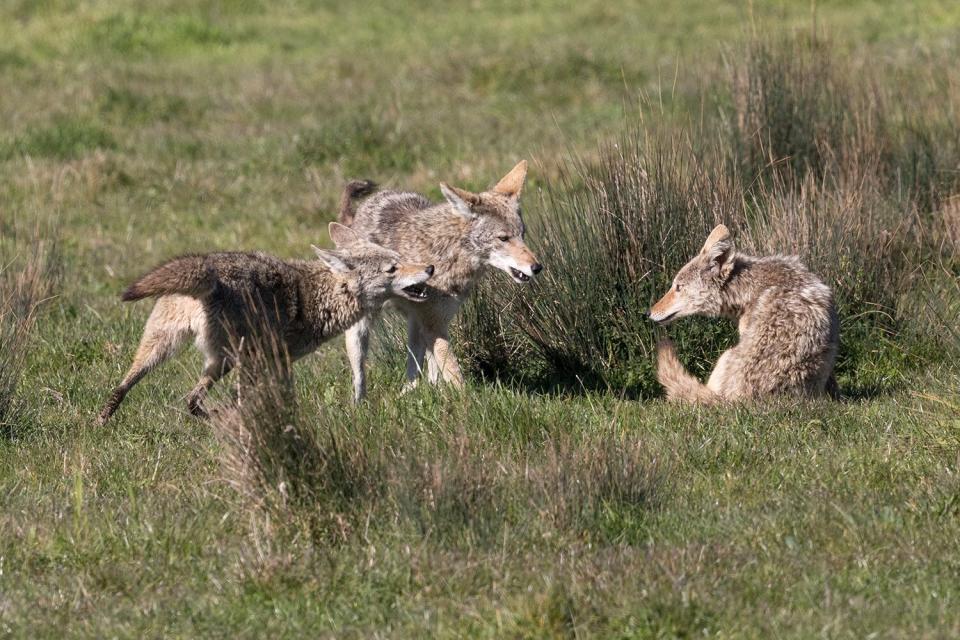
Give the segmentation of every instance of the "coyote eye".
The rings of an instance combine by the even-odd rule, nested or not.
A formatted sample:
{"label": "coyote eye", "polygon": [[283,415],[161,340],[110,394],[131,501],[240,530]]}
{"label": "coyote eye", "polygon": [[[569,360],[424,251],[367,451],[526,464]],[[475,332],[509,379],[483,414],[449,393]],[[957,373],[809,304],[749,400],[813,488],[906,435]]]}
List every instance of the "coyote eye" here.
{"label": "coyote eye", "polygon": [[497,237],[499,238],[498,239],[503,242],[507,242],[510,239],[508,235],[501,235]]}
{"label": "coyote eye", "polygon": [[391,274],[396,272],[397,270],[397,265],[394,264],[385,269],[385,272]]}

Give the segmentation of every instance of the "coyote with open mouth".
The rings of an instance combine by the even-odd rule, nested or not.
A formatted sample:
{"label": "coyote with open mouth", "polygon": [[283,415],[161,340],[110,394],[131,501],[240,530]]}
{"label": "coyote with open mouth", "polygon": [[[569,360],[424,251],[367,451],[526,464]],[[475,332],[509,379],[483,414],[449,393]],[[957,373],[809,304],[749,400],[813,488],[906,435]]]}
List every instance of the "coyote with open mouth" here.
{"label": "coyote with open mouth", "polygon": [[[414,305],[400,299],[393,304],[406,317],[408,325],[407,379],[410,386],[416,383],[426,363],[429,380],[434,384],[441,379],[458,387],[463,385],[463,375],[449,344],[449,325],[487,267],[494,267],[507,273],[515,283],[527,283],[542,270],[542,266],[524,241],[525,229],[520,210],[520,197],[527,171],[527,162],[521,161],[490,190],[475,193],[440,183],[445,202],[436,204],[418,193],[384,190],[378,192],[371,181],[355,181],[347,184],[342,195],[339,219],[365,238],[417,260],[435,265],[436,273],[428,285],[430,299],[423,304]],[[346,332],[347,348],[353,372],[355,401],[365,396],[365,363],[371,318],[367,316]],[[353,200],[369,196],[354,212]]]}

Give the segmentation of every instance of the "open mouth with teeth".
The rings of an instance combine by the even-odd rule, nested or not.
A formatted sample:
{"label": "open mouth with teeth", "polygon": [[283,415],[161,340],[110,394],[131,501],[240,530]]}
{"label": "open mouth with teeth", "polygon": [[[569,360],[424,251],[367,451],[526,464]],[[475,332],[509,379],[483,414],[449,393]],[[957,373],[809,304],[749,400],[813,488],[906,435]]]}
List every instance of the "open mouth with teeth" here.
{"label": "open mouth with teeth", "polygon": [[677,312],[675,311],[660,319],[653,320],[662,325],[667,324],[672,321],[677,314]]}
{"label": "open mouth with teeth", "polygon": [[417,283],[403,288],[402,291],[406,297],[412,300],[425,300],[428,296],[426,289],[426,285],[423,283]]}
{"label": "open mouth with teeth", "polygon": [[510,273],[516,281],[523,283],[530,281],[531,277],[528,275],[510,266]]}

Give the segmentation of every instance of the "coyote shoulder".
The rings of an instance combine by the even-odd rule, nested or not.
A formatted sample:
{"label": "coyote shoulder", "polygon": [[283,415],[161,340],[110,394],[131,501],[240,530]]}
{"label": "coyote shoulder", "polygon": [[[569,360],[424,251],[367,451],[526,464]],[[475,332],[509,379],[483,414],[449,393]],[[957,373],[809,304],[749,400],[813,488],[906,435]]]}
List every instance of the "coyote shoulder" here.
{"label": "coyote shoulder", "polygon": [[658,346],[658,378],[671,400],[706,403],[755,399],[777,394],[820,396],[832,383],[832,373],[838,346],[838,319],[831,289],[793,256],[754,257],[734,251],[727,228],[720,224],[708,237],[701,251],[677,273],[670,289],[651,309],[650,318],[662,325],[687,315],[720,316],[738,320],[739,343],[721,355],[706,385],[689,374],[678,360],[672,342],[664,339]]}

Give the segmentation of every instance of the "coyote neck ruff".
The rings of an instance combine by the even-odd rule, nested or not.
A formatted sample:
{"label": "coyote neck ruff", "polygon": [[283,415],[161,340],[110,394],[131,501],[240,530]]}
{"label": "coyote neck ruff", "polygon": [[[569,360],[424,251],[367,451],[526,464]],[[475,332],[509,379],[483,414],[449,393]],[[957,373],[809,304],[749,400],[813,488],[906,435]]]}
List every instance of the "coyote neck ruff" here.
{"label": "coyote neck ruff", "polygon": [[303,275],[299,280],[300,298],[297,317],[303,328],[304,335],[310,336],[309,343],[302,346],[306,353],[311,352],[324,341],[340,334],[365,314],[380,305],[371,305],[362,298],[362,288],[357,276],[353,275],[333,273],[314,263],[296,263],[292,266],[301,268]]}
{"label": "coyote neck ruff", "polygon": [[[442,380],[461,387],[464,382],[458,363],[449,345],[448,327],[459,308],[488,266],[501,270],[518,283],[527,283],[541,271],[542,267],[524,241],[525,228],[520,213],[519,199],[526,173],[526,162],[520,162],[490,190],[477,194],[441,183],[445,203],[435,204],[422,195],[410,192],[384,191],[374,193],[375,185],[367,180],[347,183],[341,202],[339,220],[372,241],[402,253],[413,260],[422,260],[436,266],[436,273],[428,285],[429,300],[421,306],[398,301],[396,307],[408,320],[408,347],[407,380],[411,386],[418,381],[425,361],[430,382]],[[347,347],[353,371],[355,401],[365,396],[365,365],[370,319],[366,318],[347,332]],[[353,199],[370,196],[353,212]]]}
{"label": "coyote neck ruff", "polygon": [[342,225],[331,223],[329,233],[341,252],[316,250],[318,261],[286,261],[261,253],[232,252],[185,256],[168,261],[145,274],[123,293],[122,300],[131,301],[149,297],[159,298],[147,322],[134,361],[120,385],[116,387],[98,417],[101,425],[110,418],[131,388],[151,370],[173,355],[191,336],[205,356],[203,375],[188,397],[188,409],[196,415],[206,415],[201,403],[210,387],[236,364],[236,348],[255,348],[258,337],[270,336],[295,360],[312,352],[325,341],[341,333],[367,314],[376,312],[388,298],[401,298],[415,303],[426,299],[425,284],[433,272],[433,266],[401,263],[399,254],[366,241]]}
{"label": "coyote neck ruff", "polygon": [[651,310],[651,319],[664,324],[687,315],[721,316],[737,320],[740,342],[721,356],[706,385],[689,375],[677,358],[671,342],[665,339],[658,347],[658,377],[671,400],[709,403],[759,398],[775,394],[811,396],[823,393],[831,380],[838,342],[838,321],[831,290],[794,256],[755,257],[737,253],[733,250],[726,227],[720,225],[711,234],[700,253],[679,271],[670,290]]}

